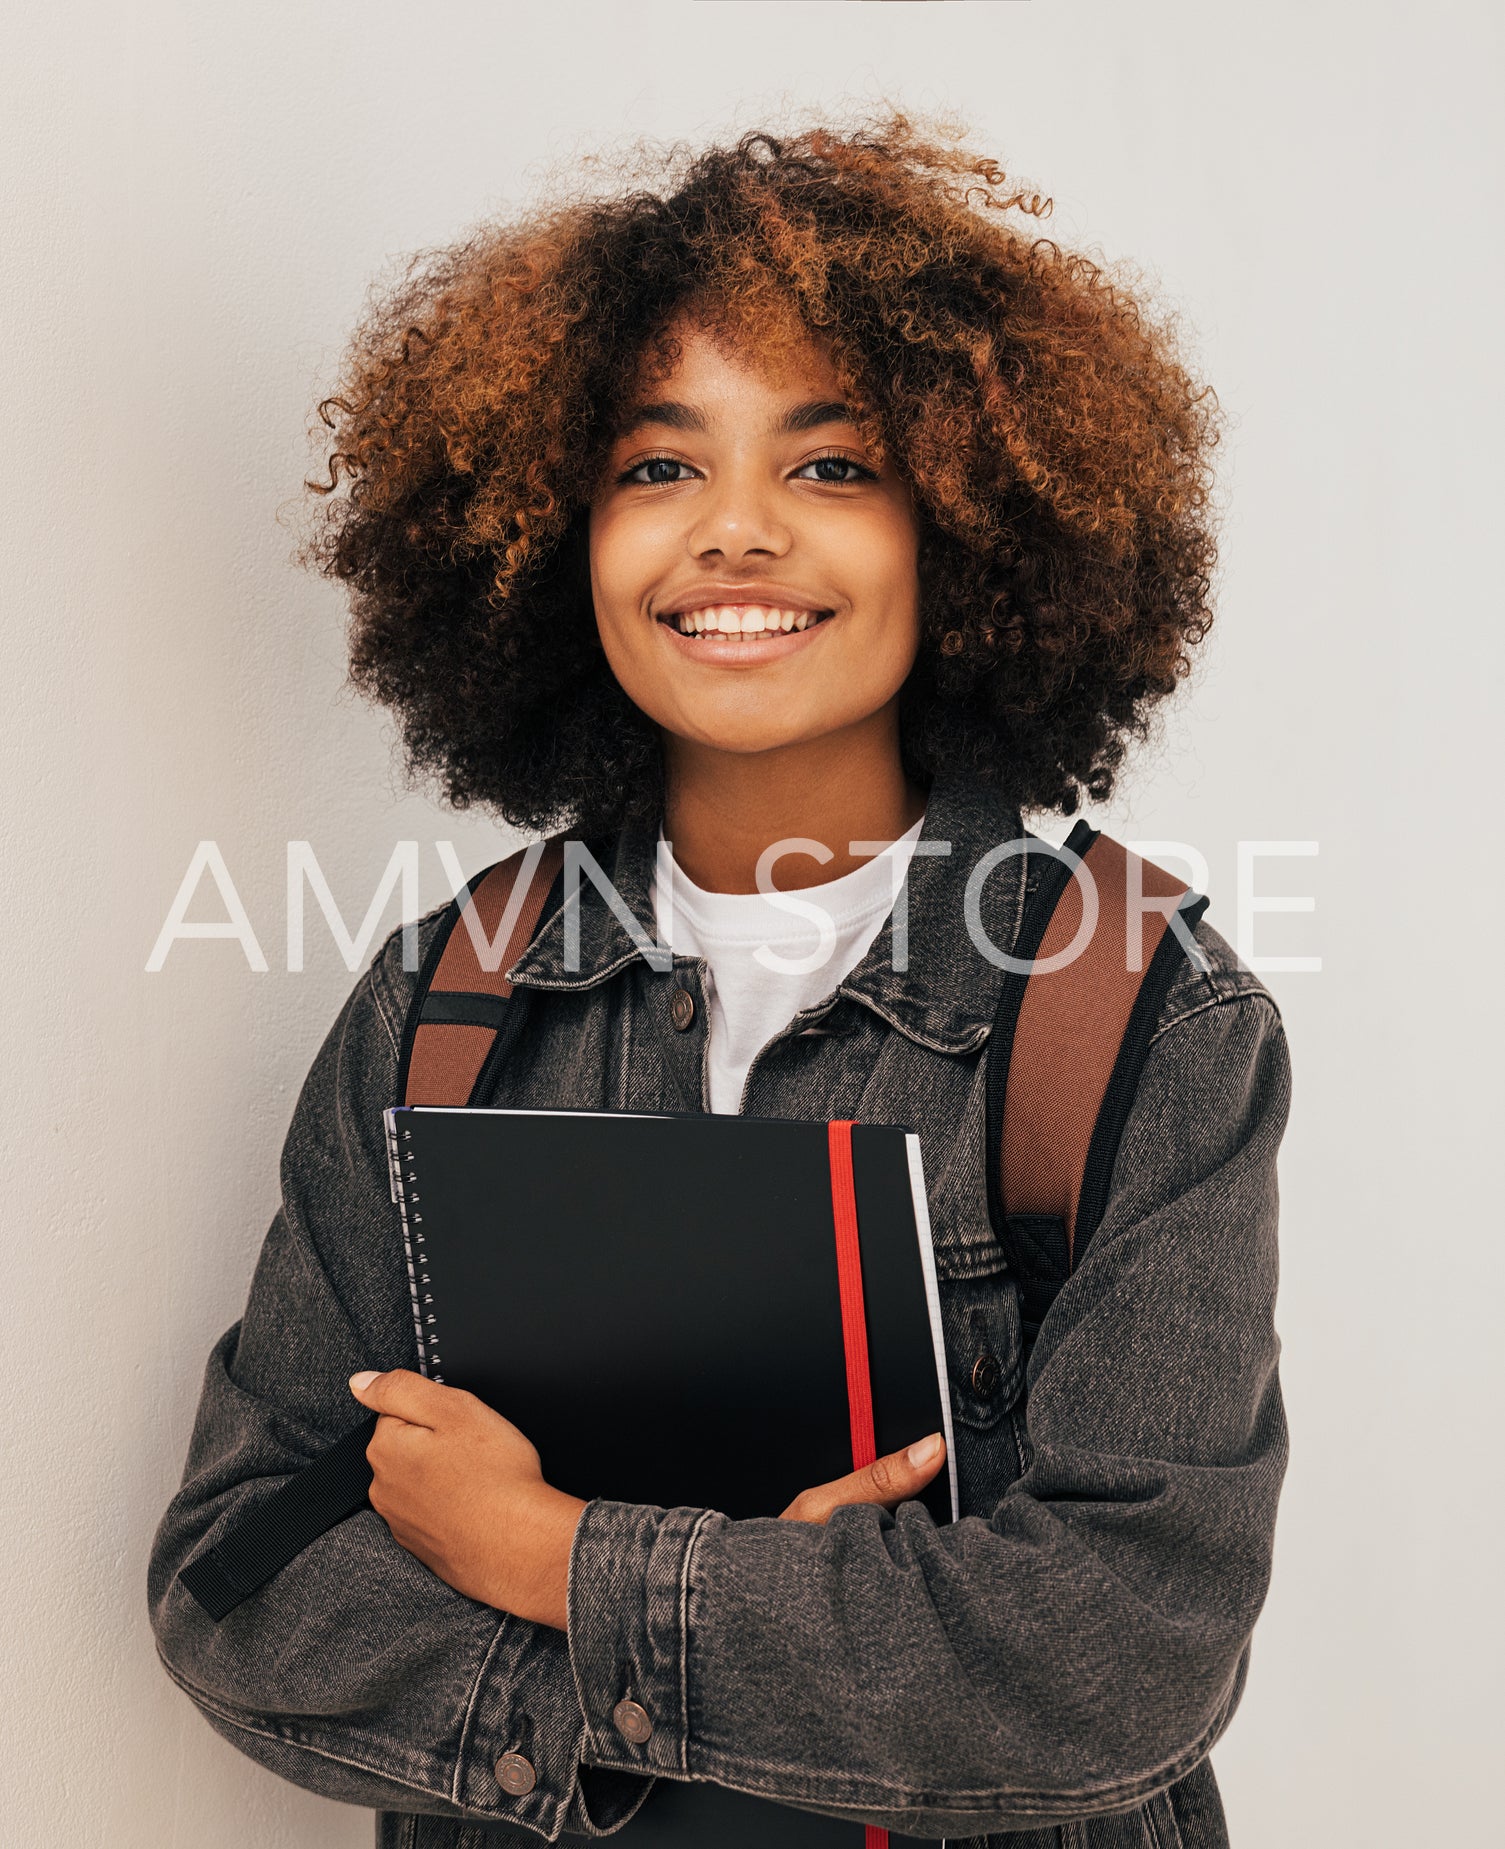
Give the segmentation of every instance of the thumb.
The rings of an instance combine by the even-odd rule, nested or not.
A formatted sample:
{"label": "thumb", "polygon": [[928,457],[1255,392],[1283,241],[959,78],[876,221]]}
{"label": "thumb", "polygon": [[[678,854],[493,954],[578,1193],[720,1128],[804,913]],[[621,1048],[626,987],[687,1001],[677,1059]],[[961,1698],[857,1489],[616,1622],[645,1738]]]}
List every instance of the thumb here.
{"label": "thumb", "polygon": [[432,1427],[438,1423],[453,1391],[411,1370],[398,1368],[384,1371],[363,1370],[349,1377],[350,1391],[361,1404],[379,1413],[392,1415],[408,1423]]}
{"label": "thumb", "polygon": [[944,1456],[944,1439],[940,1433],[933,1433],[910,1445],[906,1450],[878,1458],[854,1475],[859,1480],[866,1478],[865,1493],[845,1500],[869,1500],[892,1505],[915,1494],[936,1475]]}
{"label": "thumb", "polygon": [[945,1443],[941,1433],[933,1433],[902,1451],[886,1454],[847,1476],[805,1491],[782,1513],[784,1518],[824,1523],[836,1507],[856,1503],[874,1503],[893,1509],[899,1502],[915,1496],[935,1477],[945,1457]]}

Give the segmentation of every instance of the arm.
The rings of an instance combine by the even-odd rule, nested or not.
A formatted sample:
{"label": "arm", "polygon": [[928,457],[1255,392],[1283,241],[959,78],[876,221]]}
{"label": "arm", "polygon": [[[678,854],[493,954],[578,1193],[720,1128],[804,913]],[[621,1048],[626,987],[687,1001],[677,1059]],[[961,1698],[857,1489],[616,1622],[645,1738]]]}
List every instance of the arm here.
{"label": "arm", "polygon": [[[568,1643],[587,1724],[586,1763],[714,1781],[912,1835],[974,1834],[1126,1808],[1184,1776],[1225,1729],[1242,1691],[1251,1632],[1266,1592],[1287,1436],[1276,1366],[1276,1154],[1289,1102],[1287,1048],[1273,1003],[1246,978],[1162,1018],[1119,1155],[1111,1203],[1086,1255],[1045,1319],[1029,1366],[1029,1466],[991,1512],[937,1528],[921,1503],[837,1508],[824,1527],[596,1500],[581,1515],[568,1568]],[[612,1726],[612,1705],[626,1695],[648,1710],[653,1732],[636,1745]]]}
{"label": "arm", "polygon": [[[176,1581],[179,1569],[232,1521],[364,1416],[347,1382],[357,1368],[417,1366],[409,1287],[397,1211],[390,1204],[381,1109],[393,1099],[401,1024],[413,978],[400,970],[400,939],[393,935],[342,1011],[303,1085],[282,1156],[282,1200],[262,1248],[243,1317],[218,1340],[210,1354],[182,1484],[159,1525],[148,1571],[151,1618],[162,1663],[220,1734],[278,1775],[332,1798],[382,1809],[506,1820],[553,1838],[563,1829],[597,1833],[626,1819],[647,1794],[648,1779],[580,1768],[583,1727],[562,1632],[505,1614],[457,1593],[399,1546],[378,1514],[365,1509],[322,1537],[217,1625]],[[494,1761],[507,1750],[525,1754],[537,1774],[532,1791],[510,1796],[493,1776]]]}

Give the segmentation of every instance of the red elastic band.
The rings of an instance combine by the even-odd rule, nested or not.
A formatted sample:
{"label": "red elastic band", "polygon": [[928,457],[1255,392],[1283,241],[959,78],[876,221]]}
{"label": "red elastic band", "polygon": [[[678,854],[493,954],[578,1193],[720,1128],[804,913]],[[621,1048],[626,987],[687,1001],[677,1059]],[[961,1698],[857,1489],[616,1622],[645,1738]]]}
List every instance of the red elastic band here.
{"label": "red elastic band", "polygon": [[[853,1467],[854,1471],[876,1460],[876,1448],[851,1141],[854,1120],[835,1120],[828,1123],[829,1160]],[[865,1825],[865,1849],[888,1849],[889,1833],[883,1828]]]}
{"label": "red elastic band", "polygon": [[829,1155],[836,1253],[844,1346],[853,1467],[854,1471],[876,1460],[876,1452],[851,1143],[852,1120],[839,1120],[828,1123]]}

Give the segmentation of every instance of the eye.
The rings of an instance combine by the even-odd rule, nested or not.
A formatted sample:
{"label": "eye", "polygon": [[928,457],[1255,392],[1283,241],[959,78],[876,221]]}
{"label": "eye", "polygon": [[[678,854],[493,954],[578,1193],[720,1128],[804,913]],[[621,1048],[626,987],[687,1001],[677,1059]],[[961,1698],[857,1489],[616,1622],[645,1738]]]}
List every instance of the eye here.
{"label": "eye", "polygon": [[[832,452],[811,459],[797,471],[797,476],[835,485],[846,485],[862,480],[878,480],[877,473],[844,453]],[[819,472],[813,477],[807,476],[804,471],[813,469]]]}
{"label": "eye", "polygon": [[[618,479],[621,484],[636,483],[643,485],[672,485],[689,477],[689,465],[669,455],[655,455],[635,463],[621,474]],[[673,471],[686,471],[678,475]]]}

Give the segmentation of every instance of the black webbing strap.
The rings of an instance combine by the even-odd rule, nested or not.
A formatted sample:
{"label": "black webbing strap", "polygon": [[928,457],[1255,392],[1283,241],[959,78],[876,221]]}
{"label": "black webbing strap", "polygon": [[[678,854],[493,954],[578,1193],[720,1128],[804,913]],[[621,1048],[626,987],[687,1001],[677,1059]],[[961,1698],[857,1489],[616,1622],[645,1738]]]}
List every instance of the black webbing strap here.
{"label": "black webbing strap", "polygon": [[379,1415],[372,1413],[239,1521],[223,1539],[200,1554],[178,1574],[183,1585],[216,1622],[261,1587],[320,1535],[365,1505],[373,1473],[366,1455]]}
{"label": "black webbing strap", "polygon": [[[407,1014],[400,1060],[398,1094],[402,1102],[462,1106],[486,1084],[516,1032],[521,1015],[505,973],[527,948],[561,871],[564,835],[519,851],[494,865],[456,895],[432,942]],[[378,1419],[371,1413],[326,1451],[296,1473],[178,1573],[184,1587],[216,1622],[261,1588],[312,1542],[366,1505],[373,1473],[365,1455]],[[483,964],[472,931],[459,928],[465,907],[473,905],[486,941],[495,942],[518,877],[526,872],[530,883],[514,910],[510,933],[499,961]]]}

